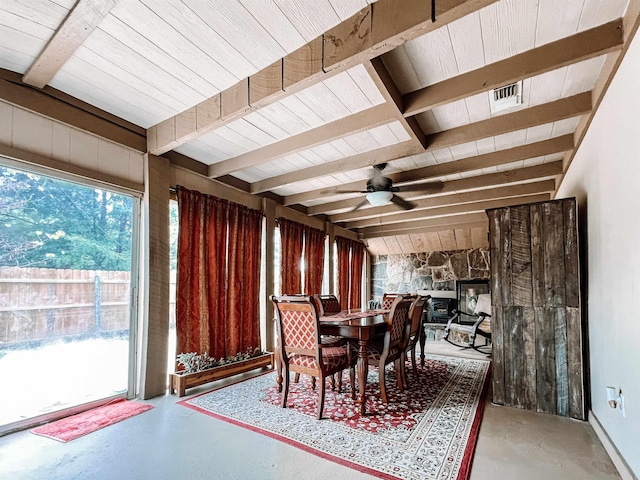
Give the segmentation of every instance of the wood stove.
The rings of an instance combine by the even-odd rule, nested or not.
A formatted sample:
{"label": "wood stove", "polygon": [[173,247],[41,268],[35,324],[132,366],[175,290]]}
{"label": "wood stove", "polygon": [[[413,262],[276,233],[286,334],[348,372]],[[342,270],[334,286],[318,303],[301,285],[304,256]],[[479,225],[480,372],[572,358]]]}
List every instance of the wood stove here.
{"label": "wood stove", "polygon": [[449,298],[431,297],[429,304],[429,314],[427,323],[446,324],[451,316],[453,315],[453,310],[457,309],[457,300],[453,298]]}

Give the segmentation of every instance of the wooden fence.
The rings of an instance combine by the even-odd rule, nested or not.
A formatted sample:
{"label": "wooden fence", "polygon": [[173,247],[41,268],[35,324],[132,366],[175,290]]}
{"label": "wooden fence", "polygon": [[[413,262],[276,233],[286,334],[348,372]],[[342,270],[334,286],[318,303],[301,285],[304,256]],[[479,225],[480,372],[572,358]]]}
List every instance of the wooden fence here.
{"label": "wooden fence", "polygon": [[67,270],[36,268],[0,268],[0,345],[56,338],[72,335],[112,332],[129,329],[130,272],[78,270]]}

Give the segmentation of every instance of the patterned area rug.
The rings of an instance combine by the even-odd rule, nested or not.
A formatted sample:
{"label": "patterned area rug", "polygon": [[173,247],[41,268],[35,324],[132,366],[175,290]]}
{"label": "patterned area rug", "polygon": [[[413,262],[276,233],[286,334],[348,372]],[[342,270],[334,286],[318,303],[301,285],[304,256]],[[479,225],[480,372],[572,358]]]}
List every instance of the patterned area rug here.
{"label": "patterned area rug", "polygon": [[327,388],[323,420],[315,420],[317,392],[312,390],[308,377],[304,376],[299,384],[291,382],[287,409],[281,408],[273,372],[179,402],[189,408],[272,437],[347,466],[386,479],[415,479],[466,480],[469,476],[471,462],[484,406],[484,398],[490,365],[489,361],[427,355],[425,367],[420,367],[416,379],[407,363],[409,388],[402,393],[396,389],[394,369],[389,366],[386,372],[389,403],[384,405],[379,399],[378,370],[369,368],[367,415],[360,415],[349,394],[350,386],[346,370],[342,393],[334,392]]}

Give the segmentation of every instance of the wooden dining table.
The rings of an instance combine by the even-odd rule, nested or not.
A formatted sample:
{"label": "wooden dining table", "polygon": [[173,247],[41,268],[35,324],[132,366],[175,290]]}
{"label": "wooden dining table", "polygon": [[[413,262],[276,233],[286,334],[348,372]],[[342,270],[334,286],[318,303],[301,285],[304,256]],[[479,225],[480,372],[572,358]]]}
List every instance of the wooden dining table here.
{"label": "wooden dining table", "polygon": [[341,336],[345,338],[358,341],[358,356],[356,370],[358,386],[358,394],[357,401],[361,415],[366,414],[366,387],[368,371],[367,346],[370,339],[387,331],[387,325],[385,316],[390,310],[349,311],[347,310],[333,315],[320,317],[320,334],[327,335]]}

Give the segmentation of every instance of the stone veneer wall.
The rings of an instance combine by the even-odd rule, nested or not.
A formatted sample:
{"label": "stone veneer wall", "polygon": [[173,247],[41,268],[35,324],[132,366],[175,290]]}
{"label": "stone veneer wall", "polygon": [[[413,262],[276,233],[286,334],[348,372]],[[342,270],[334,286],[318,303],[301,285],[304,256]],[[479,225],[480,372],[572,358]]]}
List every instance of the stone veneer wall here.
{"label": "stone veneer wall", "polygon": [[421,290],[456,290],[455,280],[488,279],[490,274],[489,265],[489,249],[471,249],[466,250],[402,254],[393,254],[386,256],[373,256],[371,264],[372,294],[375,300],[380,301],[384,292],[411,293]]}

